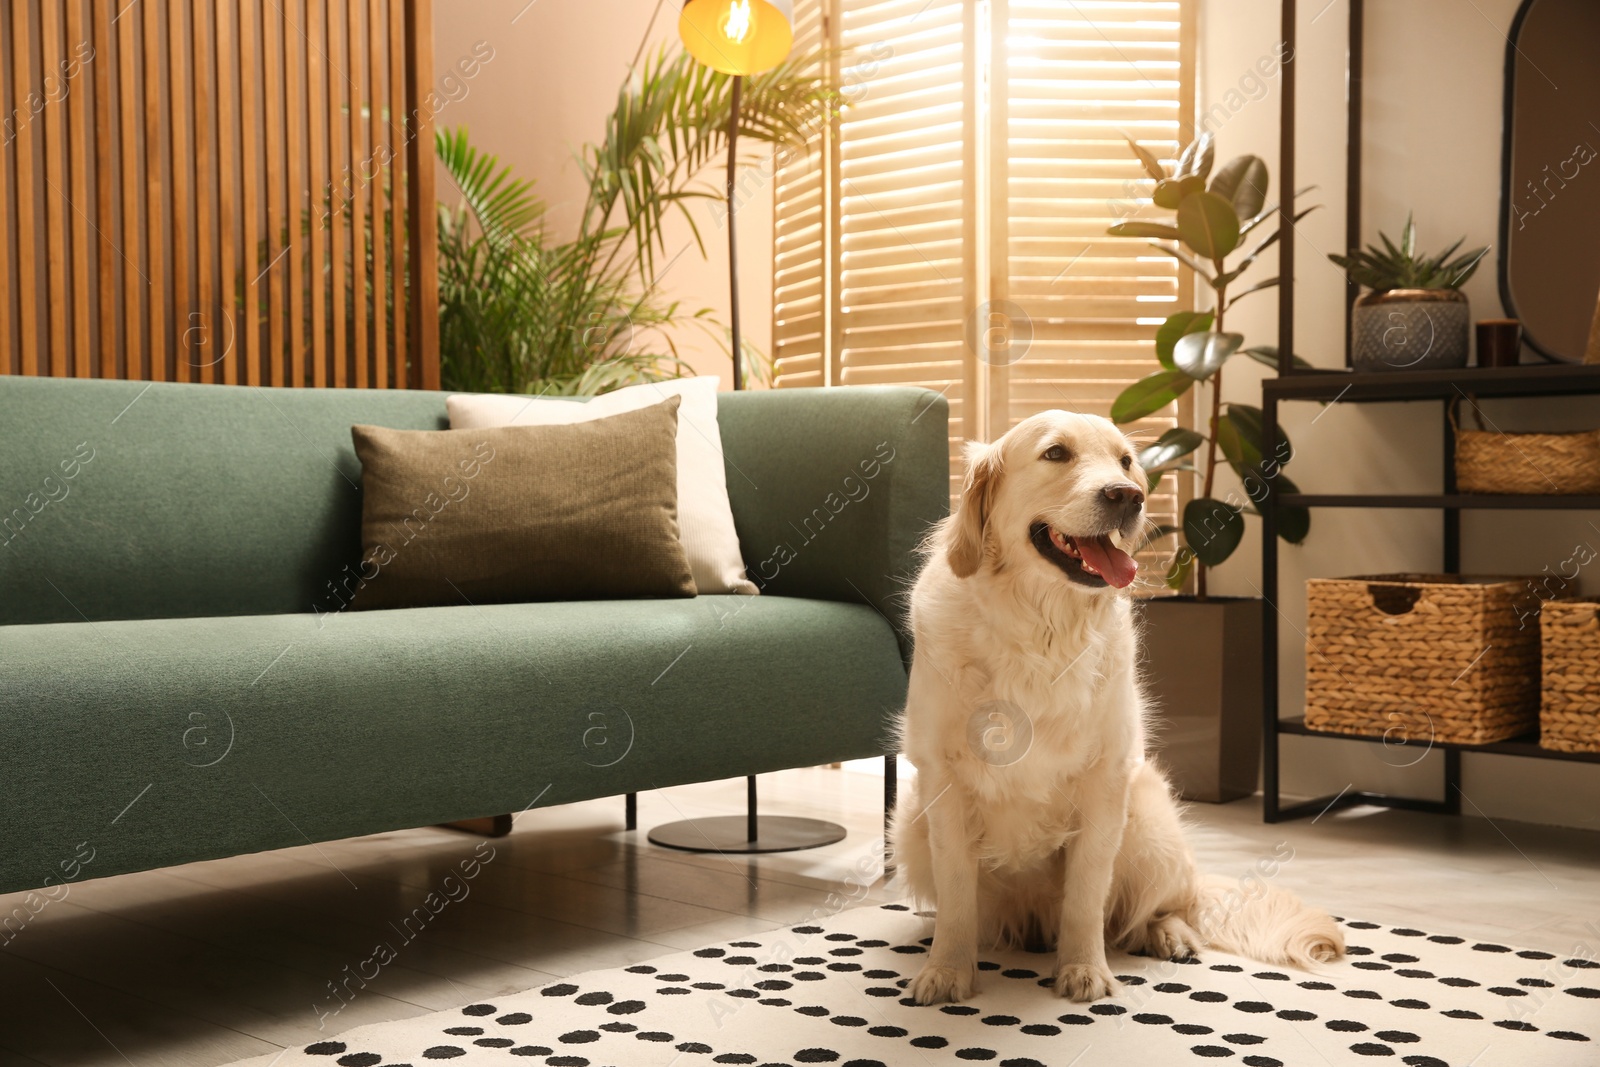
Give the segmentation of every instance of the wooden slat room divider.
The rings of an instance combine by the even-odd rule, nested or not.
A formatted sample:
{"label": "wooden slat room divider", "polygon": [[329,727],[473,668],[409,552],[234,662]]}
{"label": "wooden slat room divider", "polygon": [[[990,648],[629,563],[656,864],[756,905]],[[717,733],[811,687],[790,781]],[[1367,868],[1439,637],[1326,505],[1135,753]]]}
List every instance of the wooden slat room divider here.
{"label": "wooden slat room divider", "polygon": [[0,373],[275,385],[438,388],[437,298],[432,115],[426,102],[432,77],[432,0],[3,0],[0,4],[0,331]]}

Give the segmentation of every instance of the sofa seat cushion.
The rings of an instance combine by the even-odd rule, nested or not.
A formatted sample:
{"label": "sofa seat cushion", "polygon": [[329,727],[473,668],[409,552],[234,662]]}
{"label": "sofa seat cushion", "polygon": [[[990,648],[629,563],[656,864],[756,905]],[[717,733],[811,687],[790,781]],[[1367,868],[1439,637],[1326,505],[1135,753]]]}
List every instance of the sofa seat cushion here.
{"label": "sofa seat cushion", "polygon": [[808,599],[724,595],[685,600],[472,605],[380,611],[0,626],[0,732],[8,738],[0,800],[14,846],[0,853],[0,892],[39,885],[85,841],[96,855],[82,873],[95,876],[674,785],[887,752],[889,718],[904,701],[906,677],[893,630],[871,607]]}

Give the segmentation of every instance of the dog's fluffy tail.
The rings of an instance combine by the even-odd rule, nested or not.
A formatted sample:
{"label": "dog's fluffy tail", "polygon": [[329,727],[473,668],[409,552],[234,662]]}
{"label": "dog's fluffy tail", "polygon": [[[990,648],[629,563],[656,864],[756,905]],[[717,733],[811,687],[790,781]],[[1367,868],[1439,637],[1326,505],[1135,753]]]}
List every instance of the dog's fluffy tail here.
{"label": "dog's fluffy tail", "polygon": [[1336,960],[1344,954],[1345,945],[1342,931],[1327,912],[1307,906],[1293,894],[1255,879],[1246,884],[1214,875],[1201,877],[1195,920],[1191,924],[1210,945],[1222,951],[1270,963],[1286,964],[1309,969],[1312,965]]}

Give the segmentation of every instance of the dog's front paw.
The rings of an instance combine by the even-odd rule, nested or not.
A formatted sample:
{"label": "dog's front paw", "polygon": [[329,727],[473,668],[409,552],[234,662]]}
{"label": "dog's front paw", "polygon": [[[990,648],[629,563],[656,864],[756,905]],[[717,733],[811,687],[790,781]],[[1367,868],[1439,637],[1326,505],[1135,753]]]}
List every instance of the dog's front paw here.
{"label": "dog's front paw", "polygon": [[1057,966],[1055,978],[1055,989],[1058,995],[1076,1002],[1087,1002],[1097,1000],[1120,992],[1121,986],[1104,964],[1062,963]]}
{"label": "dog's front paw", "polygon": [[975,991],[977,984],[977,971],[975,967],[956,968],[937,965],[929,963],[910,983],[908,989],[909,994],[918,1004],[926,1005],[943,1001],[959,1002],[967,998]]}

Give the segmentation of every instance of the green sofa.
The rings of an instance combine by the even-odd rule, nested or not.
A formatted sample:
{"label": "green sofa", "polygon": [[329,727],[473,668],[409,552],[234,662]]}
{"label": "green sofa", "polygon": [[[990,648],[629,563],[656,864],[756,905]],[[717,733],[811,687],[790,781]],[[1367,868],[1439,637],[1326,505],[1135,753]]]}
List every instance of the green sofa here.
{"label": "green sofa", "polygon": [[901,620],[917,542],[947,508],[946,402],[920,389],[864,388],[724,394],[719,406],[732,508],[757,597],[469,605],[386,611],[343,611],[359,551],[360,469],[350,442],[352,423],[430,430],[446,426],[444,394],[398,391],[305,390],[0,377],[0,893],[212,858],[889,752],[888,718],[904,700],[908,635]]}

